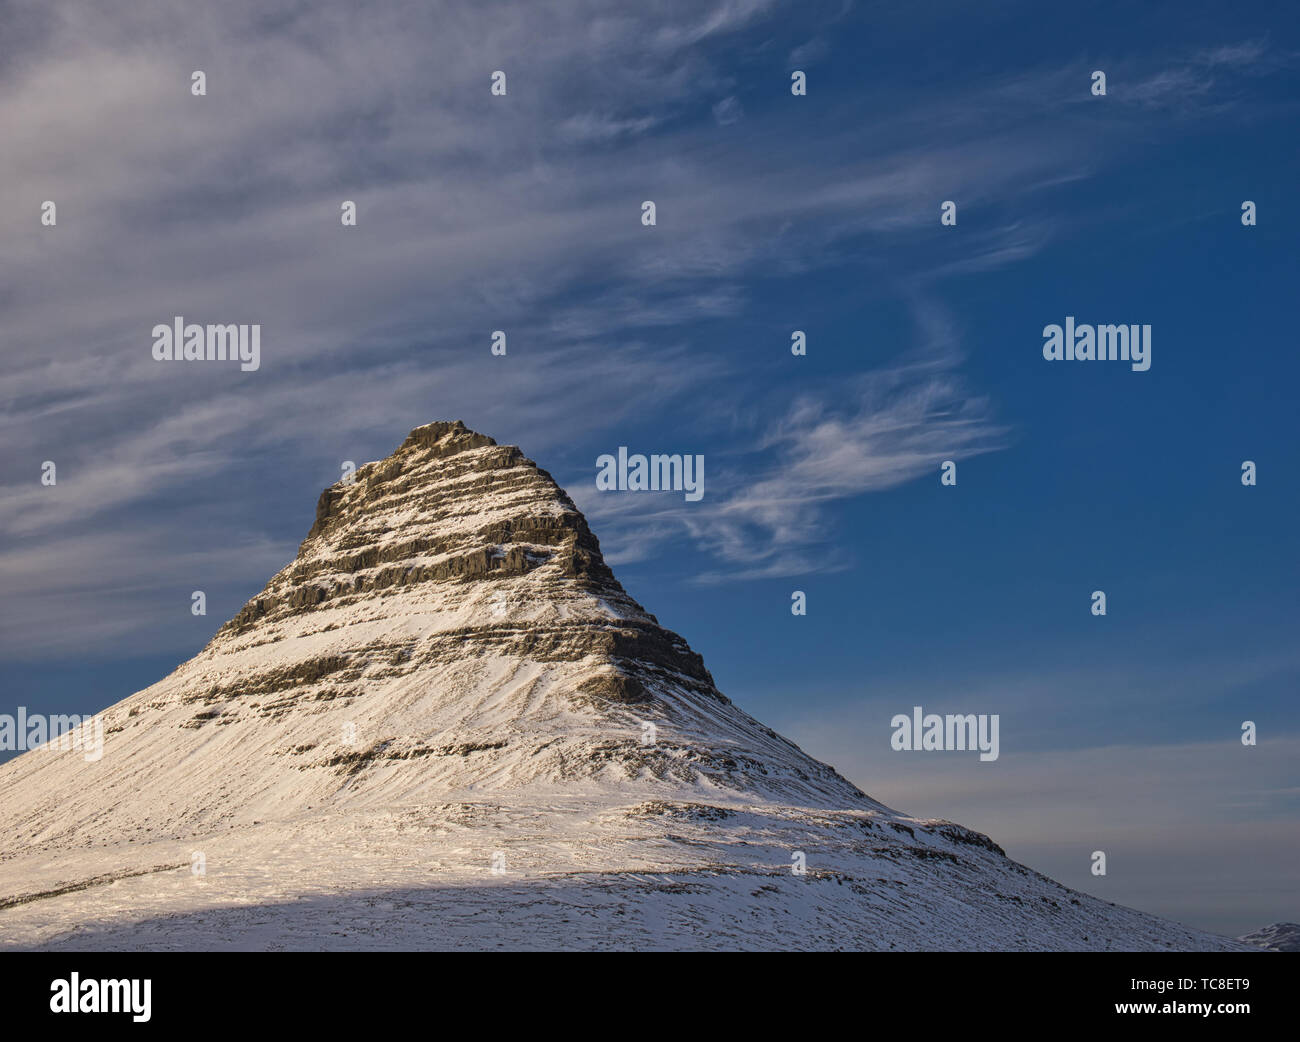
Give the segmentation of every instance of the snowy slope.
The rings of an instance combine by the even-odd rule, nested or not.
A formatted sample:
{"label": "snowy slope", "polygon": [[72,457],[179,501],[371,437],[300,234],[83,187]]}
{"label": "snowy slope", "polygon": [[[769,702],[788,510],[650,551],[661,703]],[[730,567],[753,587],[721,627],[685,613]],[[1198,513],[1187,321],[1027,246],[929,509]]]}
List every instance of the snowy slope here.
{"label": "snowy slope", "polygon": [[[913,820],[888,810],[719,694],[699,656],[630,598],[604,564],[595,538],[567,495],[529,459],[453,422],[416,428],[391,458],[359,468],[354,483],[326,489],[301,552],[195,657],[166,678],[104,712],[105,755],[92,763],[74,752],[30,751],[0,768],[0,945],[111,948],[569,947],[1207,949],[1244,947],[1073,892],[1012,862],[987,838],[950,823]],[[801,854],[808,873],[791,873]]]}
{"label": "snowy slope", "polygon": [[1242,942],[1272,951],[1300,951],[1300,924],[1283,922],[1273,923],[1238,938]]}

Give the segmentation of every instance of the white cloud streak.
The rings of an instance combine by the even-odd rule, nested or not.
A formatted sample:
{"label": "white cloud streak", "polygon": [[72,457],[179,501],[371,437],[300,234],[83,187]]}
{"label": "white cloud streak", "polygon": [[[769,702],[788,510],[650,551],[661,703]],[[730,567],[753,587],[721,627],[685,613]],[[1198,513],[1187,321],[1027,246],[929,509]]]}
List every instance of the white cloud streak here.
{"label": "white cloud streak", "polygon": [[[73,571],[105,525],[168,530],[184,516],[194,545],[224,546],[226,490],[247,480],[264,493],[298,481],[309,501],[338,460],[387,453],[410,426],[455,415],[535,455],[634,416],[639,395],[694,415],[735,412],[754,390],[741,359],[715,357],[687,343],[690,322],[734,318],[750,303],[746,279],[840,263],[863,236],[878,240],[864,263],[889,266],[891,284],[922,295],[937,276],[932,261],[891,247],[933,223],[934,197],[958,169],[970,199],[1067,177],[1076,157],[1060,131],[1054,146],[970,129],[925,149],[934,102],[879,113],[880,137],[826,129],[822,162],[769,144],[803,125],[799,113],[772,114],[757,138],[719,140],[719,123],[742,111],[742,94],[719,48],[775,12],[769,1],[677,2],[613,13],[602,3],[390,5],[136,2],[126,8],[73,1],[13,17],[15,47],[1,56],[0,137],[6,144],[0,227],[0,314],[6,375],[0,394],[0,562],[31,617],[55,618],[72,590],[106,616],[116,611],[115,578],[88,590]],[[810,565],[809,548],[782,535],[782,514],[820,515],[833,502],[922,474],[940,453],[984,451],[996,437],[984,403],[959,385],[953,352],[942,366],[881,373],[843,389],[827,387],[771,411],[779,426],[747,425],[723,450],[756,467],[688,523],[670,516],[612,517],[611,545],[686,536],[717,554],[731,576],[783,573]],[[149,329],[178,314],[199,322],[261,322],[264,366],[257,373],[151,362]],[[975,251],[948,263],[974,270],[1021,261],[1044,239],[1012,225],[970,237]],[[113,549],[128,571],[147,576],[157,556],[129,539]],[[254,491],[239,518],[252,539],[283,545],[257,518]],[[22,559],[45,560],[57,546],[70,562],[35,583]],[[489,331],[511,331],[509,362],[487,356]],[[648,196],[660,203],[660,227],[641,228],[638,206]],[[359,227],[339,227],[341,200],[358,201]],[[59,464],[57,490],[36,484],[44,459]],[[58,228],[39,226],[42,200],[58,202]],[[208,72],[208,97],[189,95],[190,71]],[[489,95],[490,72],[508,72],[508,97]],[[728,135],[759,126],[750,108]],[[770,75],[784,79],[783,55],[772,54]]]}

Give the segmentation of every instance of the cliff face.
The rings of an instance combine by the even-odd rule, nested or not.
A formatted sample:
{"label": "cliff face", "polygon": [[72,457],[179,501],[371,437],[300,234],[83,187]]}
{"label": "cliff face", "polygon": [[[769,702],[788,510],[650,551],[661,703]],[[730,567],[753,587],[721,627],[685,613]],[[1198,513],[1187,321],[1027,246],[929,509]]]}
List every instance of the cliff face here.
{"label": "cliff face", "polygon": [[[717,690],[699,655],[628,596],[602,559],[598,541],[566,493],[520,452],[453,422],[420,426],[390,455],[323,493],[300,553],[193,658],[163,680],[105,711],[102,759],[34,750],[0,768],[0,914],[14,944],[68,943],[64,932],[90,920],[102,946],[133,946],[149,923],[184,921],[179,944],[209,936],[219,909],[251,904],[311,939],[327,928],[270,908],[305,899],[323,924],[335,911],[321,896],[396,889],[435,905],[480,900],[485,882],[544,920],[579,900],[605,902],[612,917],[689,898],[679,929],[725,919],[733,947],[1204,947],[1227,943],[1078,895],[1011,862],[990,839],[948,822],[918,821],[889,810],[741,710]],[[453,943],[441,926],[388,922],[381,909],[356,936],[400,935],[417,947]],[[598,947],[610,924],[597,914],[589,933],[566,940],[558,933],[540,946]],[[782,924],[797,910],[821,925],[785,944]],[[645,885],[646,874],[687,873],[690,887]],[[485,946],[522,946],[522,935],[489,937]]]}

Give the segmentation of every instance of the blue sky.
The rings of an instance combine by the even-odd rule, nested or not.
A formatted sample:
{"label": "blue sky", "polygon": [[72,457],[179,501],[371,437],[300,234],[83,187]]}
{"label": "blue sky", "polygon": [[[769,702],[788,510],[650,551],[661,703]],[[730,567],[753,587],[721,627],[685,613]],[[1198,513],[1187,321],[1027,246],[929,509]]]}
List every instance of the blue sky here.
{"label": "blue sky", "polygon": [[[7,142],[0,211],[0,321],[6,374],[0,386],[0,710],[91,711],[152,683],[197,650],[294,552],[342,461],[383,458],[419,423],[452,418],[525,450],[579,500],[628,591],[700,651],[726,694],[894,807],[984,829],[1021,861],[1094,894],[1229,934],[1299,916],[1300,811],[1297,619],[1295,325],[1300,24],[1288,4],[1091,4],[1047,13],[1035,4],[732,3],[368,5],[140,4],[110,14],[91,4],[0,4],[0,137]],[[151,326],[179,314],[198,322],[261,322],[262,368],[161,367],[149,357]],[[912,707],[1002,715],[1000,761],[891,751],[889,718]],[[596,493],[595,457],[619,447],[706,455],[706,498]],[[1041,329],[1070,315],[1082,322],[1151,324],[1152,367],[1043,361]],[[339,227],[340,200],[358,200],[358,227]],[[958,487],[939,486],[940,460],[958,460]],[[36,221],[43,199],[59,203],[57,228]],[[191,590],[208,592],[207,618],[189,615]],[[1106,878],[1088,874],[1093,849],[1109,852]],[[488,353],[491,330],[508,331],[507,357]],[[1241,460],[1258,462],[1259,486],[1241,487]],[[208,72],[208,97],[188,94],[194,68]],[[808,96],[790,95],[790,70],[807,71]],[[790,356],[792,329],[808,332],[808,356]],[[790,616],[793,589],[808,592],[808,617]],[[41,461],[58,463],[58,486],[40,487]],[[1089,615],[1092,590],[1107,591],[1108,616]],[[507,71],[508,97],[488,93],[494,69]],[[1257,748],[1237,740],[1244,719],[1259,725]],[[640,226],[642,200],[656,201],[658,225]],[[1090,94],[1092,70],[1107,72],[1107,96]],[[1244,199],[1257,202],[1258,226],[1240,224]],[[940,227],[940,202],[951,199],[959,222]]]}

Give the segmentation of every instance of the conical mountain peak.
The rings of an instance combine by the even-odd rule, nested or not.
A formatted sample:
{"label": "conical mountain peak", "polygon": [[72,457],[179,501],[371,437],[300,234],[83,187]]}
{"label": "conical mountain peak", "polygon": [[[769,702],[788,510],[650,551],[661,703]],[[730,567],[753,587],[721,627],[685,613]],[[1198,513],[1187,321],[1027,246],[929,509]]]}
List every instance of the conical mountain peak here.
{"label": "conical mountain peak", "polygon": [[[452,421],[416,427],[394,453],[324,491],[300,552],[195,656],[159,682],[103,712],[103,754],[95,759],[31,751],[0,768],[0,901],[11,937],[48,938],[51,922],[80,922],[82,891],[99,887],[103,915],[189,922],[206,938],[212,912],[198,910],[189,868],[197,851],[210,867],[205,901],[258,902],[258,917],[307,923],[310,936],[333,936],[337,901],[280,907],[285,896],[356,894],[386,887],[430,906],[427,923],[367,913],[378,932],[420,947],[444,945],[439,925],[480,900],[486,871],[546,878],[549,889],[520,891],[517,910],[562,932],[572,930],[570,909],[593,900],[611,902],[631,928],[666,915],[664,902],[695,894],[678,930],[723,917],[746,947],[788,936],[791,908],[815,918],[810,946],[934,946],[961,932],[976,947],[1018,946],[1028,921],[1047,947],[1070,947],[1093,935],[1122,946],[1215,947],[1222,942],[1074,893],[1009,861],[990,839],[948,822],[915,820],[884,807],[721,695],[698,654],[627,595],[604,562],[596,538],[568,495],[524,454]],[[598,917],[596,932],[573,939],[580,946],[603,945],[610,920]],[[161,872],[177,876],[169,890],[149,881]]]}
{"label": "conical mountain peak", "polygon": [[[449,422],[418,427],[388,458],[368,464],[321,494],[314,523],[297,556],[232,618],[201,652],[165,679],[104,713],[111,737],[97,786],[115,797],[118,826],[182,831],[203,826],[220,805],[222,817],[241,821],[363,799],[401,800],[480,787],[565,786],[579,779],[664,793],[700,786],[756,796],[780,794],[801,803],[874,805],[845,780],[736,708],[717,690],[699,655],[628,596],[604,562],[596,538],[567,494],[519,450]],[[222,799],[177,804],[165,796],[186,788],[191,746],[224,781]],[[75,831],[79,817],[64,813],[60,830]]]}

